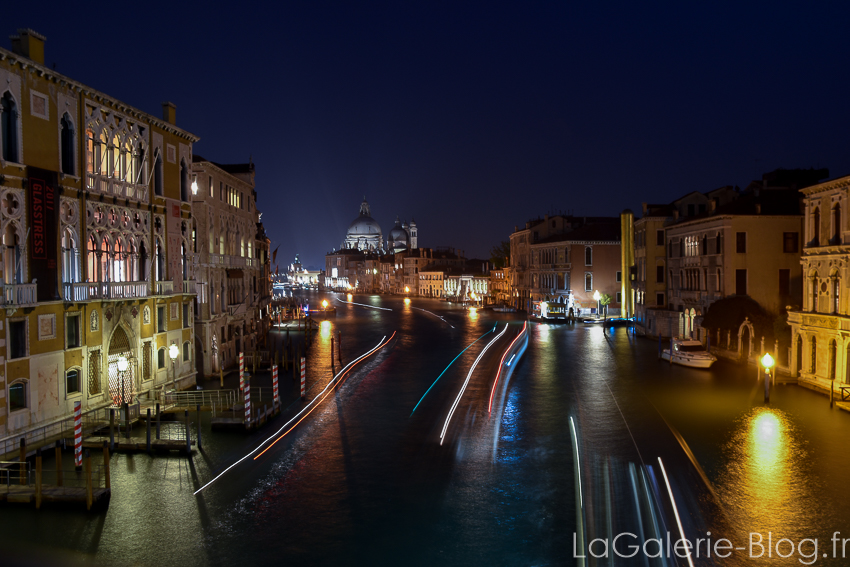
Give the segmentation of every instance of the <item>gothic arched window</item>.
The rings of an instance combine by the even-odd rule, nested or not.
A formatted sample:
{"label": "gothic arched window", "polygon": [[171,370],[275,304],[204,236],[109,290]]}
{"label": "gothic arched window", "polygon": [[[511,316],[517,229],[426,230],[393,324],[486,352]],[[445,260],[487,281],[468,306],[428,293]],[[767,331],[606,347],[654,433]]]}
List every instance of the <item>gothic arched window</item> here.
{"label": "gothic arched window", "polygon": [[17,140],[18,120],[18,116],[17,105],[10,92],[6,91],[0,99],[0,131],[0,148],[3,160],[17,163],[18,159],[18,144]]}

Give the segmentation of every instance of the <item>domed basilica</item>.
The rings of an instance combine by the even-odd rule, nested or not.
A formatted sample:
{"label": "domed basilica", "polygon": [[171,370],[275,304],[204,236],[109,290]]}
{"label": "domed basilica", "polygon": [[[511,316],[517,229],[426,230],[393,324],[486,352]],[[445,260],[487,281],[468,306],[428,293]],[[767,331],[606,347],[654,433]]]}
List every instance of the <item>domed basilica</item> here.
{"label": "domed basilica", "polygon": [[402,223],[397,216],[394,228],[390,230],[385,247],[383,240],[383,236],[380,225],[371,216],[371,209],[365,198],[361,204],[359,214],[350,225],[342,245],[342,249],[353,249],[383,254],[399,252],[406,250],[418,248],[418,232],[415,221]]}

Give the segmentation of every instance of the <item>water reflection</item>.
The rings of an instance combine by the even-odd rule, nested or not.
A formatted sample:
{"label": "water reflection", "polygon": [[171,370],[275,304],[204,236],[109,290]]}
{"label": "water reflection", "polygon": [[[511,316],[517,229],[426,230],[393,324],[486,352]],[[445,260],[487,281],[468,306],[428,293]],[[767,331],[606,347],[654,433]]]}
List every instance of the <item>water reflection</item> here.
{"label": "water reflection", "polygon": [[468,315],[471,321],[477,321],[479,318],[478,309],[474,307],[470,307],[468,310]]}
{"label": "water reflection", "polygon": [[328,339],[331,334],[331,330],[332,326],[330,321],[325,320],[320,323],[320,335],[322,339]]}
{"label": "water reflection", "polygon": [[744,538],[751,533],[767,534],[771,532],[777,537],[806,537],[811,534],[798,533],[802,526],[799,519],[812,516],[807,504],[809,488],[805,479],[805,452],[790,420],[781,410],[765,407],[757,407],[749,411],[738,423],[731,439],[725,448],[728,461],[719,483],[722,500],[729,508],[730,519]]}

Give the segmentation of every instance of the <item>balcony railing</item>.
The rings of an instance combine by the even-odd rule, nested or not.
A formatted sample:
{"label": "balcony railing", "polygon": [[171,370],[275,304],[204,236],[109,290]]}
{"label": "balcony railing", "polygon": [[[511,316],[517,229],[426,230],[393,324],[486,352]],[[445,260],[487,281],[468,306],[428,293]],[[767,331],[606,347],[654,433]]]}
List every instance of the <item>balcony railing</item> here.
{"label": "balcony railing", "polygon": [[92,300],[140,298],[148,296],[148,282],[83,282],[79,283],[64,284],[64,296],[66,300],[75,302]]}
{"label": "balcony railing", "polygon": [[168,295],[173,294],[174,285],[172,281],[157,281],[155,283],[156,295]]}
{"label": "balcony railing", "polygon": [[255,264],[253,258],[232,255],[210,254],[210,263],[221,265],[227,267],[253,267]]}
{"label": "balcony railing", "polygon": [[197,281],[193,280],[183,280],[183,294],[196,294]]}
{"label": "balcony railing", "polygon": [[148,185],[139,185],[108,176],[93,174],[87,174],[87,187],[91,190],[106,194],[113,195],[120,198],[127,198],[144,202],[148,200]]}
{"label": "balcony railing", "polygon": [[37,299],[36,290],[36,283],[30,284],[13,284],[3,285],[3,299],[5,305],[28,305],[35,304]]}

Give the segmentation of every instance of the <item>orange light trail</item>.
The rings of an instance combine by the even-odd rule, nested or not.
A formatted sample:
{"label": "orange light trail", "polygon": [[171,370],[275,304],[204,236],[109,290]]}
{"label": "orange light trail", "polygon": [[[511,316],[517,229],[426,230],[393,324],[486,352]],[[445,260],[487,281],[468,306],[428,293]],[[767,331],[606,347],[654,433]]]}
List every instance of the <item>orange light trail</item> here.
{"label": "orange light trail", "polygon": [[290,432],[302,421],[314,411],[326,398],[332,392],[340,386],[351,369],[367,358],[373,355],[387,345],[397,333],[395,331],[392,336],[385,342],[369,353],[360,358],[340,375],[337,383],[326,392],[319,402],[314,405],[312,409],[276,439],[265,449],[254,457],[253,460],[256,460],[260,457]]}
{"label": "orange light trail", "polygon": [[498,368],[497,375],[494,382],[491,392],[488,405],[488,414],[491,413],[492,403],[494,396],[495,390],[498,383],[502,368],[504,364],[505,359],[507,355],[511,350],[516,342],[522,337],[526,329],[527,321],[526,321],[521,331],[508,347],[503,355]]}
{"label": "orange light trail", "polygon": [[[254,450],[242,457],[226,468],[210,481],[198,489],[192,494],[197,495],[222,477],[229,471],[253,455],[273,437],[285,429],[303,413],[308,412],[302,417],[290,428],[273,442],[272,445],[287,434],[319,405],[327,396],[328,390],[333,390],[332,386],[334,386],[338,380],[346,375],[348,371],[364,359],[368,357],[388,344],[384,336],[374,348],[354,360],[347,365],[335,376],[329,382],[318,396],[309,402],[308,406],[304,408],[279,429],[278,432],[269,437],[257,446]],[[323,394],[325,394],[317,404],[316,400]],[[270,446],[259,454],[261,455],[266,452]],[[394,332],[391,338],[397,333]],[[306,410],[312,405],[309,411]]]}

